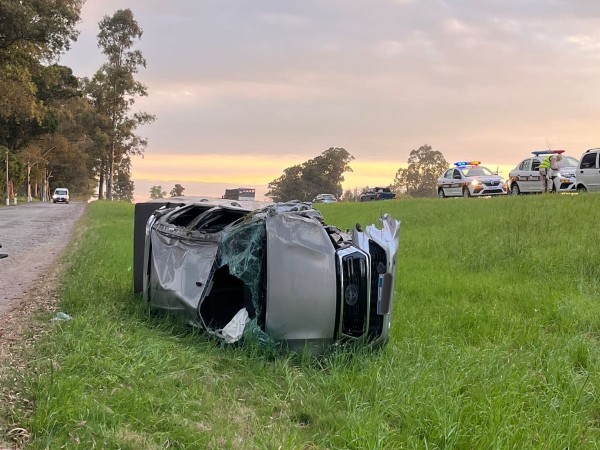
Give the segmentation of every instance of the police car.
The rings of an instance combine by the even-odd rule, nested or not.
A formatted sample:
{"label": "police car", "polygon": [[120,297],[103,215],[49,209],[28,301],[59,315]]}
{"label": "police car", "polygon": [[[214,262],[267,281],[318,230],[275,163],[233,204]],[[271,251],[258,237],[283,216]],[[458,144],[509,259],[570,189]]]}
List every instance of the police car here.
{"label": "police car", "polygon": [[509,173],[508,182],[508,188],[511,194],[516,195],[527,193],[541,193],[543,188],[543,182],[539,172],[539,165],[544,159],[553,154],[562,154],[562,160],[558,162],[559,171],[553,181],[553,192],[576,192],[576,170],[579,164],[577,159],[563,154],[565,150],[545,150],[532,152],[533,156],[523,160]]}
{"label": "police car", "polygon": [[439,198],[454,197],[469,197],[499,195],[507,194],[507,189],[505,181],[502,177],[491,171],[487,167],[481,166],[479,161],[465,161],[461,162],[456,162],[453,167],[448,169],[437,181],[437,189]]}

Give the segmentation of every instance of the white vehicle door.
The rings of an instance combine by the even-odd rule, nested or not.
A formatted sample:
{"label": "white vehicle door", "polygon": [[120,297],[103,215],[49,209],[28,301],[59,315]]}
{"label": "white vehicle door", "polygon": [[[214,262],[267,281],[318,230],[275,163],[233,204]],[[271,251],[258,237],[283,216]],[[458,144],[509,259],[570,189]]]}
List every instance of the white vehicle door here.
{"label": "white vehicle door", "polygon": [[451,186],[450,188],[452,197],[453,196],[462,196],[462,187],[464,182],[461,175],[460,171],[458,169],[454,169],[452,172]]}
{"label": "white vehicle door", "polygon": [[445,196],[452,196],[451,191],[452,177],[453,169],[448,169],[443,175],[441,178],[440,183],[440,187],[443,191]]}
{"label": "white vehicle door", "polygon": [[583,155],[576,176],[577,182],[584,183],[589,191],[600,191],[600,171],[598,161],[598,152],[591,152]]}
{"label": "white vehicle door", "polygon": [[527,178],[524,184],[525,184],[526,188],[525,192],[542,192],[542,176],[540,175],[539,168],[541,161],[539,158],[533,158],[529,160],[531,164],[527,173]]}

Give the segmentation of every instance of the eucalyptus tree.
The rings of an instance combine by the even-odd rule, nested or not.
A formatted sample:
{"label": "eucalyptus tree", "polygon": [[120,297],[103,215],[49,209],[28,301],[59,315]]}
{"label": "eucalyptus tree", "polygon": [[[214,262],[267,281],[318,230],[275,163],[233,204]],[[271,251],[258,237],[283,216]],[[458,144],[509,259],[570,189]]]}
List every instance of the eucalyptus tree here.
{"label": "eucalyptus tree", "polygon": [[115,168],[115,173],[113,189],[113,199],[118,200],[122,200],[132,202],[134,201],[134,183],[131,179],[131,159],[126,155]]}
{"label": "eucalyptus tree", "polygon": [[63,51],[68,49],[72,41],[76,39],[78,33],[75,26],[79,20],[83,0],[26,0],[0,0],[0,118],[6,121],[12,120],[13,125],[17,125],[23,120],[35,118],[41,119],[44,111],[44,104],[36,95],[36,86],[33,79],[43,67],[42,63],[53,59]]}
{"label": "eucalyptus tree", "polygon": [[51,107],[40,91],[40,80],[48,75],[53,69],[49,65],[62,52],[69,49],[70,43],[76,39],[78,32],[75,27],[79,19],[83,0],[0,0],[0,145],[7,147],[13,155],[9,159],[18,161],[19,170],[10,170],[10,176],[14,185],[18,186],[24,177],[31,173],[31,166],[27,165],[27,153],[35,154],[34,150],[26,152],[27,147],[34,141],[57,125],[50,112]]}
{"label": "eucalyptus tree", "polygon": [[143,32],[130,9],[123,9],[115,12],[112,17],[106,16],[99,22],[98,46],[107,59],[91,80],[87,82],[87,92],[99,113],[105,117],[106,127],[104,131],[108,140],[100,157],[99,178],[100,198],[102,194],[102,184],[106,182],[106,198],[112,201],[115,169],[125,156],[143,153],[147,140],[135,134],[136,128],[140,125],[151,123],[155,117],[144,112],[132,113],[131,109],[137,97],[147,96],[147,87],[134,78],[141,67],[146,67],[146,61],[140,50],[134,49],[134,45],[141,37]]}
{"label": "eucalyptus tree", "polygon": [[[88,193],[94,174],[89,168],[89,150],[91,141],[88,136],[93,128],[90,124],[90,116],[94,116],[95,112],[89,100],[82,95],[79,82],[68,67],[56,65],[45,66],[35,80],[37,92],[36,96],[43,102],[45,112],[41,121],[31,119],[22,123],[20,129],[24,131],[22,138],[23,142],[18,155],[26,167],[26,177],[25,190],[28,197],[32,197],[31,188],[32,179],[35,192],[38,186],[57,185],[67,186],[72,190],[79,193]],[[50,176],[53,182],[49,183]]]}
{"label": "eucalyptus tree", "polygon": [[184,188],[181,184],[175,184],[174,186],[169,193],[170,197],[177,197],[182,196],[185,190],[185,186]]}
{"label": "eucalyptus tree", "polygon": [[156,185],[151,187],[150,192],[150,198],[153,199],[158,199],[165,198],[167,194],[163,189],[161,185]]}
{"label": "eucalyptus tree", "polygon": [[269,190],[266,195],[276,201],[284,201],[293,200],[310,201],[317,195],[321,193],[330,193],[339,198],[343,195],[342,184],[344,178],[343,173],[352,171],[349,163],[355,158],[343,148],[331,148],[325,151],[320,155],[301,164],[292,166],[285,169],[283,175],[275,180],[271,181],[268,185]]}
{"label": "eucalyptus tree", "polygon": [[430,145],[425,144],[420,147],[411,151],[409,156],[407,168],[399,168],[392,184],[392,189],[398,192],[405,192],[407,196],[416,197],[430,197],[436,195],[436,184],[438,179],[447,167],[448,163],[441,152],[433,150]]}

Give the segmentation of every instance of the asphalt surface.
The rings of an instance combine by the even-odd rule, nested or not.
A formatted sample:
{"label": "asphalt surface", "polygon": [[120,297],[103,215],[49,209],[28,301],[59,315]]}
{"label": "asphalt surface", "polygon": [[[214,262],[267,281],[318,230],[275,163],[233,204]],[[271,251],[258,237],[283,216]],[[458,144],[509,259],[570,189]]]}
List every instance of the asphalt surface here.
{"label": "asphalt surface", "polygon": [[74,223],[82,214],[85,209],[86,203],[69,202],[69,204],[33,203],[0,207],[0,253],[8,254],[7,258],[0,259],[0,324],[3,315],[18,305],[28,291],[36,286],[40,279],[53,268],[71,238]]}

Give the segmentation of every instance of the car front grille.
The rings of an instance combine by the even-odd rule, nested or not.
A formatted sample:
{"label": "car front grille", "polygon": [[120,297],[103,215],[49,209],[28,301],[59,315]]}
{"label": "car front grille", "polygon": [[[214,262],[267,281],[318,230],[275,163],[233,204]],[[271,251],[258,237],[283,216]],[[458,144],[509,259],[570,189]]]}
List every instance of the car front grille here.
{"label": "car front grille", "polygon": [[374,242],[369,240],[369,252],[371,256],[371,278],[370,301],[370,306],[368,332],[368,337],[370,340],[374,340],[382,336],[384,316],[378,313],[379,289],[380,275],[387,270],[387,256],[383,248]]}
{"label": "car front grille", "polygon": [[361,337],[365,334],[369,312],[369,284],[370,274],[367,265],[367,255],[359,251],[354,251],[341,256],[341,271],[342,279],[340,297],[340,305],[342,310],[341,317],[341,334],[355,338]]}
{"label": "car front grille", "polygon": [[500,182],[498,181],[491,181],[487,182],[485,182],[483,183],[487,186],[499,186],[500,184]]}

